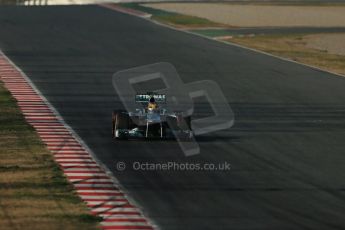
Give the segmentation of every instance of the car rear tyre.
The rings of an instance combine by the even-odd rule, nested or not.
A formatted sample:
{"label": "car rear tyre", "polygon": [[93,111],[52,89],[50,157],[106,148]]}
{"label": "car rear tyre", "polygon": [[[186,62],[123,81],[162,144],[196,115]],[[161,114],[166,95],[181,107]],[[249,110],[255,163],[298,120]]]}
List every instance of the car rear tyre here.
{"label": "car rear tyre", "polygon": [[130,125],[130,118],[126,111],[114,111],[112,114],[112,137],[118,139],[124,139],[127,137],[122,134],[121,135],[120,130],[128,130]]}

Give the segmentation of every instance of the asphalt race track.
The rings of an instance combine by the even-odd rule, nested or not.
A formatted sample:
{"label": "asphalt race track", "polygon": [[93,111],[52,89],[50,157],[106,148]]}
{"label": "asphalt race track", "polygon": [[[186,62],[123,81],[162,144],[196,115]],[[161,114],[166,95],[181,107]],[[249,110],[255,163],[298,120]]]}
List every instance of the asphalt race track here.
{"label": "asphalt race track", "polygon": [[[53,7],[0,7],[0,47],[7,56],[25,72],[39,89],[90,147],[101,161],[107,165],[135,201],[161,229],[278,229],[282,230],[309,229],[345,229],[345,78],[233,46],[227,45],[163,27],[142,19],[95,6],[57,6]],[[111,111],[123,107],[111,83],[112,74],[117,71],[158,62],[169,62],[174,65],[185,83],[207,79],[215,80],[221,87],[235,114],[235,125],[230,129],[198,137],[201,154],[186,158],[175,141],[140,141],[118,142],[111,139]],[[197,163],[210,163],[229,162],[232,167],[230,171],[135,171],[130,169],[131,163],[136,161],[154,163],[171,161]],[[120,172],[114,167],[119,160],[127,163],[127,170]]]}

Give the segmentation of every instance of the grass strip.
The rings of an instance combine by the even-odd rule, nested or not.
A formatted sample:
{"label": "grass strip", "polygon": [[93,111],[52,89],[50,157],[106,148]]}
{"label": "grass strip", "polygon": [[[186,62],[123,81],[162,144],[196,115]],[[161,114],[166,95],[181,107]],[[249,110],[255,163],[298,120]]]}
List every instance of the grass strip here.
{"label": "grass strip", "polygon": [[11,229],[97,229],[98,223],[100,219],[90,214],[86,206],[74,191],[72,185],[68,183],[62,172],[56,163],[55,163],[51,154],[40,140],[36,132],[25,120],[21,112],[18,108],[15,100],[5,88],[2,82],[0,82],[0,225],[2,230]]}
{"label": "grass strip", "polygon": [[139,3],[121,3],[120,6],[144,12],[152,15],[152,19],[157,21],[163,23],[175,26],[179,28],[188,28],[211,27],[223,27],[224,25],[214,22],[211,21],[207,19],[193,16],[186,15],[172,12],[165,11],[148,7],[144,6]]}
{"label": "grass strip", "polygon": [[307,43],[304,39],[305,34],[276,34],[274,35],[259,35],[251,37],[234,37],[230,39],[225,39],[227,41],[245,46],[266,52],[272,54],[317,67],[330,71],[341,74],[345,75],[345,56],[333,54],[331,54],[324,50],[320,50],[307,47]]}

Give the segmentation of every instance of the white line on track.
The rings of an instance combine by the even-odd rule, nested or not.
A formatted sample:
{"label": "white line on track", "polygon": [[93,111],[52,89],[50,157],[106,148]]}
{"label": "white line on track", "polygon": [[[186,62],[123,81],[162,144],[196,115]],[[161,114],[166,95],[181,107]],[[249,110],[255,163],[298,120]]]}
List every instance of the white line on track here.
{"label": "white line on track", "polygon": [[[108,217],[102,224],[104,229],[127,229],[146,228],[153,229],[152,224],[150,224],[137,207],[133,206],[128,200],[126,196],[118,187],[120,185],[107,168],[97,159],[93,153],[71,127],[66,124],[61,116],[55,109],[39,91],[25,74],[8,59],[0,50],[0,78],[16,100],[18,106],[22,111],[28,123],[32,125],[37,131],[42,140],[47,144],[47,148],[54,154],[55,161],[60,165],[68,179],[73,184],[81,198],[88,203],[92,213],[97,214],[101,216]],[[135,215],[137,218],[138,222],[126,221],[131,219]],[[102,205],[96,202],[102,202]],[[99,207],[94,205],[100,205]],[[122,207],[118,206],[125,205]]]}

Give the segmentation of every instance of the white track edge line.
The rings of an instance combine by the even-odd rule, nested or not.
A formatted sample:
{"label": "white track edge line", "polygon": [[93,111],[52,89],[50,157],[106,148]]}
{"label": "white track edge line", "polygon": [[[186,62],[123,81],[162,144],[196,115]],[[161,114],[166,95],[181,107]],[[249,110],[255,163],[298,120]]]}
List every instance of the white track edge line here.
{"label": "white track edge line", "polygon": [[[66,123],[61,115],[55,108],[40,91],[34,84],[31,80],[10,58],[0,49],[0,56],[3,56],[21,75],[32,88],[42,99],[55,115],[64,127],[71,132],[71,136],[75,138],[85,149],[99,166],[103,169],[106,174],[119,189],[121,191],[123,191],[123,195],[129,202],[138,207],[138,211],[151,225],[155,229],[159,230],[160,228],[149,218],[144,214],[144,208],[128,195],[130,194],[126,188],[120,184],[120,183],[107,166],[100,161],[94,153],[89,147],[75,131]],[[67,180],[70,180],[67,178],[66,176]]]}
{"label": "white track edge line", "polygon": [[[126,14],[146,20],[154,24],[171,29],[177,31],[182,32],[200,37],[209,40],[216,42],[222,43],[231,46],[233,46],[247,50],[257,53],[263,54],[267,56],[273,57],[278,59],[307,67],[315,70],[334,75],[338,77],[345,77],[345,74],[338,73],[318,67],[313,65],[300,62],[289,59],[281,56],[277,56],[273,54],[263,51],[241,45],[236,43],[219,40],[200,34],[184,29],[177,28],[170,25],[166,24],[156,21],[151,18],[142,17],[131,13],[122,11],[118,11],[118,12]],[[98,6],[103,7],[107,9],[116,11],[116,9],[111,9],[98,4]]]}

